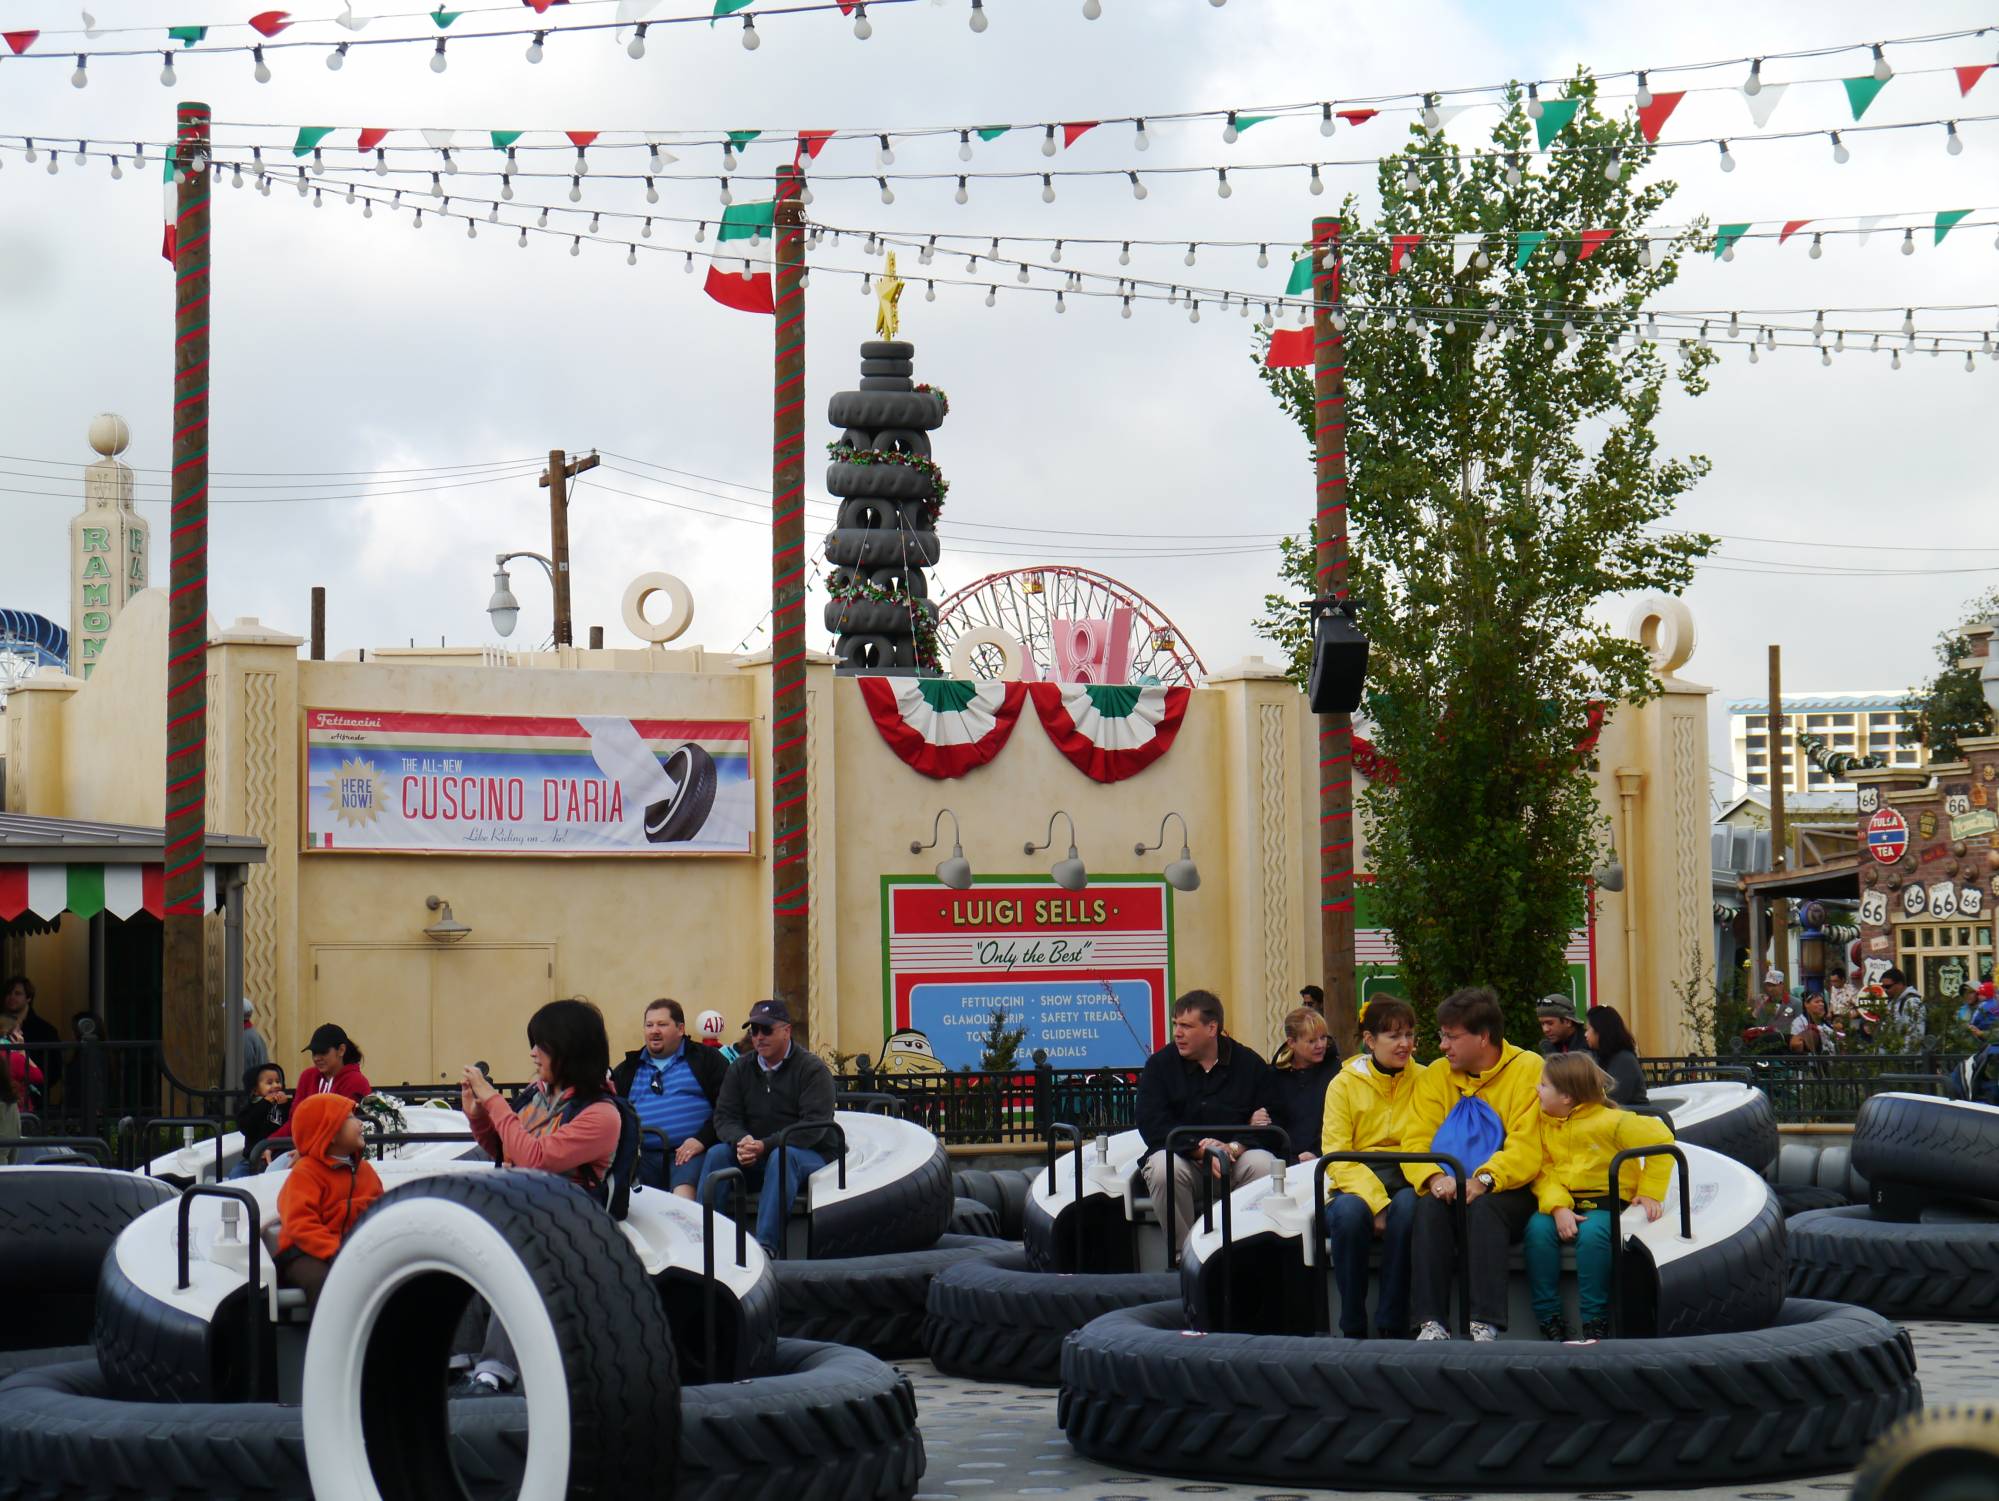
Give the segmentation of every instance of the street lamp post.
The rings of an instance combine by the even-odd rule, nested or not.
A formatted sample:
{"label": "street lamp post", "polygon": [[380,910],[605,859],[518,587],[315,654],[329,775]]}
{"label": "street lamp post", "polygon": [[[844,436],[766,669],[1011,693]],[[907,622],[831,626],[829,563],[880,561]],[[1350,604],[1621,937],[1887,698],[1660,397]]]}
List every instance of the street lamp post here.
{"label": "street lamp post", "polygon": [[[549,557],[537,552],[523,550],[496,554],[495,588],[486,609],[498,634],[504,638],[511,636],[517,624],[520,611],[519,603],[511,589],[507,563],[519,558],[529,558],[540,564],[548,574],[553,587],[556,580],[556,570]],[[562,612],[565,602],[560,591],[556,593],[558,620],[555,638],[559,645],[566,634]]]}

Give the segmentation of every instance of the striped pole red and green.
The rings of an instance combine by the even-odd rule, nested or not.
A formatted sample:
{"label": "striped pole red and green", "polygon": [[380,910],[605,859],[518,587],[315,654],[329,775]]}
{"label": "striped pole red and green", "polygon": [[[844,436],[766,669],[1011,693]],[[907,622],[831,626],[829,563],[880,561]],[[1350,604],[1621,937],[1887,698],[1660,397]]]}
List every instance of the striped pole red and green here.
{"label": "striped pole red and green", "polygon": [[[1348,592],[1345,351],[1343,337],[1334,325],[1333,311],[1340,297],[1340,221],[1321,217],[1312,222],[1312,259],[1316,480],[1316,594],[1344,600]],[[1357,1043],[1354,929],[1353,740],[1351,716],[1331,713],[1319,719],[1320,853],[1320,902],[1323,981],[1329,1021],[1344,1052]]]}
{"label": "striped pole red and green", "polygon": [[775,199],[772,648],[773,924],[773,984],[775,997],[785,1003],[801,1035],[809,1028],[808,926],[810,915],[807,808],[809,762],[805,661],[805,611],[804,418],[806,345],[802,213],[802,175],[794,165],[778,170]]}
{"label": "striped pole red and green", "polygon": [[206,1052],[203,908],[206,835],[206,672],[210,274],[210,108],[203,103],[180,104],[174,157],[178,173],[174,244],[176,288],[173,378],[169,625],[167,656],[164,850],[163,1035],[171,1065],[191,1068]]}

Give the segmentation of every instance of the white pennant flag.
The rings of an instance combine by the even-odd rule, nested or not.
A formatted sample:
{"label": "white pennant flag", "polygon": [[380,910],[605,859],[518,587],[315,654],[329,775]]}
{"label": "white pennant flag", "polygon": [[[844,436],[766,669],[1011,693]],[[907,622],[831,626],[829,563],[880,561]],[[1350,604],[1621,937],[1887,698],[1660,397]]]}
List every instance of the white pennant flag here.
{"label": "white pennant flag", "polygon": [[1889,216],[1883,215],[1875,215],[1858,218],[1859,233],[1857,239],[1859,245],[1864,246],[1873,233],[1885,220]]}
{"label": "white pennant flag", "polygon": [[1757,94],[1743,95],[1754,124],[1759,129],[1765,128],[1788,88],[1787,84],[1774,84],[1764,83]]}
{"label": "white pennant flag", "polygon": [[1461,236],[1453,239],[1452,258],[1452,270],[1454,276],[1460,274],[1469,266],[1481,247],[1482,239],[1477,236]]}
{"label": "white pennant flag", "polygon": [[666,148],[659,137],[648,135],[646,139],[651,155],[656,156],[662,164],[672,164],[679,160],[676,154]]}
{"label": "white pennant flag", "polygon": [[659,0],[618,0],[615,22],[620,25],[631,23],[644,18],[657,6]]}
{"label": "white pennant flag", "polygon": [[1434,112],[1437,118],[1439,130],[1445,127],[1473,106],[1467,105],[1437,106]]}
{"label": "white pennant flag", "polygon": [[455,130],[422,129],[420,133],[431,148],[442,151],[452,147]]}
{"label": "white pennant flag", "polygon": [[96,18],[87,10],[82,12],[83,31],[86,38],[94,39],[102,34],[96,27]]}
{"label": "white pennant flag", "polygon": [[355,17],[351,2],[345,7],[341,15],[336,18],[338,24],[351,31],[358,32],[368,24],[370,17]]}

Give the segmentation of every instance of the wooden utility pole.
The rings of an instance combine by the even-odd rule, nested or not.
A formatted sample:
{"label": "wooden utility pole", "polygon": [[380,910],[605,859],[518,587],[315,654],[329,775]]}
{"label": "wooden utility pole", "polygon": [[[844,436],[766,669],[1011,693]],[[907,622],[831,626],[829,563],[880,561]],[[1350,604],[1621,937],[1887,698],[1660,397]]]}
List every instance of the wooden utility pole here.
{"label": "wooden utility pole", "polygon": [[215,1072],[206,993],[205,939],[207,576],[210,277],[210,108],[203,103],[183,102],[178,107],[176,147],[175,322],[172,440],[169,627],[167,652],[163,880],[162,1044],[166,1063],[183,1081],[203,1085]]}
{"label": "wooden utility pole", "polygon": [[[1784,777],[1790,758],[1784,748],[1786,723],[1782,710],[1780,646],[1772,643],[1768,649],[1769,700],[1766,724],[1767,763],[1769,776],[1771,828],[1771,872],[1783,872],[1788,867]],[[1787,988],[1796,977],[1790,974],[1785,897],[1772,891],[1770,907],[1771,965],[1785,972]]]}
{"label": "wooden utility pole", "polygon": [[804,411],[806,338],[803,273],[802,176],[794,164],[778,170],[774,210],[774,334],[772,656],[772,894],[773,988],[802,1034],[809,1036],[811,999],[808,962],[810,907],[807,808],[809,764],[805,661]]}
{"label": "wooden utility pole", "polygon": [[325,621],[326,591],[324,586],[312,586],[310,593],[310,659],[316,661],[325,659]]}
{"label": "wooden utility pole", "polygon": [[567,481],[598,466],[600,459],[595,453],[574,461],[569,461],[564,450],[550,450],[548,470],[539,478],[539,485],[550,490],[550,520],[552,581],[554,600],[554,644],[559,647],[573,644],[567,511]]}
{"label": "wooden utility pole", "polygon": [[[1345,343],[1332,318],[1340,293],[1339,220],[1321,217],[1313,221],[1312,243],[1316,481],[1316,594],[1344,600],[1348,593]],[[1319,716],[1320,862],[1320,908],[1323,984],[1328,1025],[1343,1055],[1350,1055],[1358,1044],[1354,923],[1353,738],[1350,714]]]}

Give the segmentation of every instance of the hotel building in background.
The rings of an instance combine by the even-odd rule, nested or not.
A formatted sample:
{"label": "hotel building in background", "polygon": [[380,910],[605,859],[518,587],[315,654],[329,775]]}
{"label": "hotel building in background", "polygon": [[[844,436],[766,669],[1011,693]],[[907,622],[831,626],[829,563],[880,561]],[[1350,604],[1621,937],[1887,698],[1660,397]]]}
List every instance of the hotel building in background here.
{"label": "hotel building in background", "polygon": [[[1854,792],[1853,783],[1835,780],[1806,756],[1798,741],[1801,733],[1823,737],[1829,750],[1881,754],[1891,768],[1920,768],[1927,764],[1926,746],[1902,741],[1904,729],[1914,716],[1904,708],[1904,692],[1854,692],[1819,694],[1785,694],[1777,752],[1786,794]],[[1740,699],[1729,702],[1731,765],[1738,784],[1767,790],[1771,786],[1768,699]]]}

